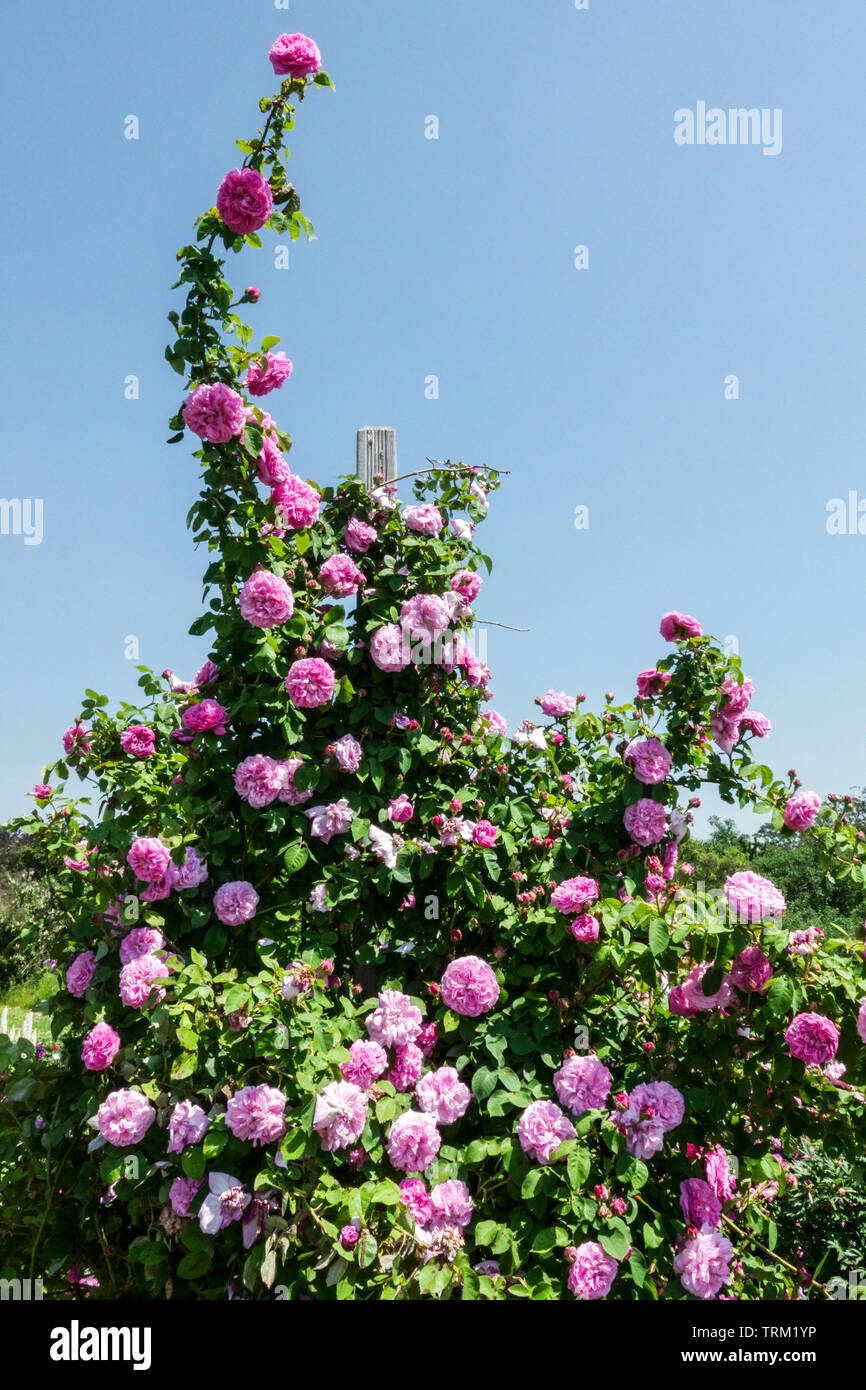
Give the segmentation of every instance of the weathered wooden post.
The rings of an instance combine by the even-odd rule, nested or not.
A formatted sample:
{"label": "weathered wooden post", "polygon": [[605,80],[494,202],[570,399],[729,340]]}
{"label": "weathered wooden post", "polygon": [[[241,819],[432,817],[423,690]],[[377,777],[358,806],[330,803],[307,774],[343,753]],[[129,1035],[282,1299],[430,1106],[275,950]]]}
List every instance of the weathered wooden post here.
{"label": "weathered wooden post", "polygon": [[5,1006],[0,1014],[0,1034],[4,1034],[8,1035],[9,1028],[8,1027],[8,1008]]}
{"label": "weathered wooden post", "polygon": [[357,476],[369,490],[374,486],[373,479],[374,474],[382,474],[386,483],[397,477],[396,430],[389,427],[368,427],[357,430]]}

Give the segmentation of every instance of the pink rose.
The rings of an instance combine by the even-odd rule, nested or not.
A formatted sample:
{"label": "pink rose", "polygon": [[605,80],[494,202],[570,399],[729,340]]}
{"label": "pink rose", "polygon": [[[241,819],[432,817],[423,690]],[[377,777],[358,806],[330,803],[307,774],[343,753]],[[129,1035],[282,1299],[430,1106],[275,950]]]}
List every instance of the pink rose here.
{"label": "pink rose", "polygon": [[386,989],[378,994],[378,1007],[366,1018],[366,1027],[369,1037],[382,1047],[403,1046],[415,1040],[422,1029],[422,1015],[420,1009],[412,1003],[408,996],[396,990]]}
{"label": "pink rose", "polygon": [[284,1136],[286,1128],[284,1117],[286,1097],[280,1090],[265,1084],[244,1087],[228,1101],[226,1116],[226,1126],[236,1138],[249,1141],[254,1147],[275,1142]]}
{"label": "pink rose", "polygon": [[[170,967],[158,957],[153,955],[143,955],[134,958],[122,967],[119,976],[119,992],[123,1003],[128,1007],[139,1009],[149,1000],[153,991],[153,981],[168,977],[171,973]],[[158,1002],[164,995],[165,991],[160,988],[155,994]]]}
{"label": "pink rose", "polygon": [[401,1200],[413,1218],[419,1225],[424,1226],[430,1221],[432,1214],[432,1206],[428,1192],[422,1180],[418,1179],[403,1179],[399,1185]]}
{"label": "pink rose", "polygon": [[186,1147],[199,1142],[209,1127],[209,1120],[204,1110],[187,1099],[174,1105],[169,1122],[169,1140],[167,1153],[182,1153]]}
{"label": "pink rose", "polygon": [[409,644],[405,641],[400,628],[395,624],[387,624],[375,631],[370,641],[370,656],[375,665],[381,670],[391,673],[402,671],[411,662],[411,652]]}
{"label": "pink rose", "polygon": [[815,1013],[802,1013],[795,1016],[785,1033],[785,1039],[791,1055],[811,1065],[823,1066],[834,1057],[838,1047],[839,1037],[839,1029],[830,1019]]}
{"label": "pink rose", "polygon": [[265,570],[258,570],[252,574],[240,590],[239,597],[240,612],[245,621],[260,629],[266,629],[283,624],[292,617],[294,610],[294,595],[285,580]]}
{"label": "pink rose", "polygon": [[77,955],[66,971],[66,988],[73,997],[82,998],[90,984],[94,974],[96,966],[94,951],[89,950]]}
{"label": "pink rose", "polygon": [[366,553],[377,538],[378,533],[373,526],[354,516],[347,523],[344,529],[344,541],[348,549],[356,553]]}
{"label": "pink rose", "polygon": [[363,750],[359,742],[350,734],[345,734],[331,745],[331,750],[341,770],[352,773],[356,772],[360,765]]}
{"label": "pink rose", "polygon": [[313,1127],[319,1135],[324,1150],[329,1151],[350,1147],[360,1136],[366,1124],[368,1102],[366,1092],[350,1081],[331,1082],[316,1099],[313,1121]]}
{"label": "pink rose", "polygon": [[319,71],[321,67],[321,54],[315,42],[303,34],[281,34],[269,51],[269,57],[276,75],[302,79]]}
{"label": "pink rose", "polygon": [[221,885],[214,894],[213,905],[214,911],[219,921],[227,925],[240,925],[254,918],[259,902],[259,896],[250,883],[243,881],[231,881]]}
{"label": "pink rose", "polygon": [[475,844],[482,848],[492,848],[496,843],[498,836],[498,830],[489,820],[483,819],[477,822],[473,830],[472,838]]}
{"label": "pink rose", "polygon": [[154,955],[165,947],[163,934],[155,928],[134,928],[128,932],[120,944],[119,953],[121,964],[125,965],[131,961],[146,955]]}
{"label": "pink rose", "polygon": [[133,725],[122,731],[120,735],[120,742],[124,751],[141,759],[145,759],[153,755],[155,748],[155,732],[146,725]]}
{"label": "pink rose", "polygon": [[599,925],[597,920],[592,914],[584,913],[576,917],[569,928],[575,939],[583,943],[587,943],[597,940],[599,935]]}
{"label": "pink rose", "polygon": [[680,1201],[686,1226],[699,1228],[706,1224],[713,1228],[718,1228],[721,1224],[721,1202],[709,1184],[698,1178],[692,1178],[680,1182]]}
{"label": "pink rose", "polygon": [[253,396],[263,396],[281,387],[292,374],[293,364],[283,351],[275,354],[265,351],[265,365],[257,358],[250,363],[245,380],[247,391]]}
{"label": "pink rose", "polygon": [[656,696],[663,694],[665,687],[671,680],[671,674],[657,669],[649,669],[637,674],[637,694],[644,698]]}
{"label": "pink rose", "polygon": [[487,962],[470,954],[450,962],[442,976],[441,985],[441,997],[447,1008],[462,1016],[477,1017],[490,1011],[495,1005],[499,997],[500,990],[495,974]]}
{"label": "pink rose", "polygon": [[100,1022],[95,1025],[85,1037],[82,1048],[82,1059],[85,1067],[91,1071],[100,1071],[109,1067],[121,1046],[120,1036],[108,1023]]}
{"label": "pink rose", "polygon": [[305,816],[311,820],[311,835],[321,839],[326,845],[335,834],[344,834],[349,828],[353,819],[353,813],[346,798],[342,798],[335,802],[316,806],[304,811]]}
{"label": "pink rose", "polygon": [[531,1158],[542,1164],[549,1163],[554,1152],[561,1144],[576,1137],[576,1130],[557,1105],[548,1100],[540,1100],[532,1103],[523,1110],[518,1125],[518,1138],[524,1152]]}
{"label": "pink rose", "polygon": [[308,483],[295,475],[291,475],[286,481],[278,484],[272,489],[271,498],[286,526],[292,530],[303,530],[311,526],[318,517],[321,498],[317,490]]}
{"label": "pink rose", "polygon": [[388,1073],[387,1079],[392,1083],[397,1091],[404,1092],[411,1090],[415,1085],[420,1076],[424,1059],[423,1054],[413,1041],[395,1048],[395,1065]]}
{"label": "pink rose", "polygon": [[731,875],[725,881],[724,892],[729,907],[741,922],[759,923],[773,919],[780,919],[786,908],[786,900],[780,891],[768,880],[747,869]]}
{"label": "pink rose", "polygon": [[607,1298],[618,1272],[619,1264],[604,1251],[597,1242],[583,1242],[576,1250],[568,1275],[568,1287],[577,1300],[592,1301]]}
{"label": "pink rose", "polygon": [[813,791],[801,791],[792,796],[787,802],[784,811],[784,823],[787,828],[797,832],[804,832],[812,826],[821,808],[821,797]]}
{"label": "pink rose", "polygon": [[554,1085],[559,1101],[576,1117],[588,1109],[600,1109],[605,1106],[612,1082],[611,1072],[593,1053],[567,1058],[554,1076]]}
{"label": "pink rose", "polygon": [[667,825],[667,815],[665,807],[660,803],[648,798],[642,798],[626,808],[623,818],[625,828],[635,843],[645,846],[657,843],[664,836]]}
{"label": "pink rose", "polygon": [[325,561],[319,571],[319,580],[325,592],[336,597],[345,597],[356,593],[364,581],[364,574],[349,557],[336,553]]}
{"label": "pink rose", "polygon": [[538,701],[543,712],[550,717],[557,718],[563,718],[574,712],[577,704],[576,697],[567,695],[563,692],[556,692],[550,689]]}
{"label": "pink rose", "polygon": [[412,804],[405,793],[400,793],[396,798],[392,798],[389,804],[387,813],[389,821],[395,824],[401,824],[410,821],[414,814],[414,809]]}
{"label": "pink rose", "polygon": [[626,765],[632,768],[635,778],[645,784],[649,785],[658,784],[666,778],[671,768],[671,757],[669,752],[657,738],[653,737],[648,739],[632,741],[623,753],[623,760]]}
{"label": "pink rose", "polygon": [[474,601],[481,589],[483,581],[479,575],[473,571],[466,569],[461,569],[452,576],[451,583],[451,589],[458,594],[465,600],[470,603]]}
{"label": "pink rose", "polygon": [[734,1253],[731,1243],[707,1224],[693,1237],[688,1240],[673,1261],[674,1272],[678,1274],[684,1288],[695,1297],[707,1300],[715,1298],[723,1285],[729,1281],[730,1273],[729,1266]]}
{"label": "pink rose", "polygon": [[371,1040],[359,1039],[352,1044],[349,1050],[349,1061],[340,1064],[340,1070],[344,1080],[354,1084],[363,1090],[367,1090],[373,1082],[383,1075],[388,1066],[388,1057],[383,1047]]}
{"label": "pink rose", "polygon": [[660,625],[660,632],[663,638],[668,641],[678,641],[702,636],[702,629],[700,623],[692,616],[674,611],[667,613],[662,617]]}
{"label": "pink rose", "polygon": [[97,1112],[98,1129],[103,1138],[117,1147],[130,1147],[140,1142],[156,1118],[156,1110],[142,1093],[131,1090],[119,1090],[109,1094]]}
{"label": "pink rose", "polygon": [[335,674],[333,668],[321,658],[314,657],[294,661],[285,678],[285,687],[293,704],[298,708],[311,709],[328,705],[332,700],[335,684]]}
{"label": "pink rose", "polygon": [[405,506],[402,514],[403,520],[408,529],[421,534],[432,537],[438,537],[444,525],[444,519],[437,507],[431,504]]}
{"label": "pink rose", "polygon": [[164,876],[171,861],[170,851],[158,838],[144,837],[134,840],[127,855],[127,861],[136,877],[141,881],[151,883],[155,882]]}
{"label": "pink rose", "polygon": [[193,433],[204,439],[214,443],[226,443],[233,438],[242,434],[246,419],[243,401],[239,394],[222,381],[212,384],[202,384],[193,389],[183,406],[182,414],[186,424]]}
{"label": "pink rose", "polygon": [[389,1159],[393,1167],[403,1172],[422,1172],[430,1165],[438,1152],[441,1144],[441,1137],[432,1115],[409,1110],[400,1115],[391,1126],[386,1146]]}
{"label": "pink rose", "polygon": [[283,764],[265,755],[255,754],[243,760],[236,769],[234,775],[235,788],[239,795],[253,807],[259,809],[271,804],[285,787],[286,776]]}
{"label": "pink rose", "polygon": [[228,712],[219,702],[213,699],[208,698],[189,706],[182,715],[182,723],[184,728],[192,732],[205,732],[210,731],[217,735],[225,735]]}
{"label": "pink rose", "polygon": [[580,912],[591,902],[597,899],[599,894],[599,886],[596,880],[584,875],[564,880],[555,887],[551,895],[551,906],[564,913]]}
{"label": "pink rose", "polygon": [[273,198],[270,184],[259,172],[251,168],[230,170],[224,177],[217,193],[217,210],[225,225],[237,235],[245,235],[256,231],[268,221],[273,209]]}
{"label": "pink rose", "polygon": [[470,1089],[460,1079],[459,1074],[453,1067],[445,1066],[425,1075],[418,1083],[416,1090],[416,1099],[422,1110],[432,1115],[438,1124],[450,1124],[461,1118],[465,1113],[471,1101]]}

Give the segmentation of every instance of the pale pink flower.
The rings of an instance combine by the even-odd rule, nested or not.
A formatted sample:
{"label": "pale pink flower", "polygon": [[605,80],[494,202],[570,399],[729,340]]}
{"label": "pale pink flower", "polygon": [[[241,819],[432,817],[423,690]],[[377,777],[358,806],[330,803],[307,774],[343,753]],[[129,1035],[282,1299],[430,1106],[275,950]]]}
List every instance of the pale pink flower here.
{"label": "pale pink flower", "polygon": [[201,858],[192,846],[186,846],[184,863],[175,871],[175,889],[179,891],[196,887],[208,879],[208,869],[206,861]]}
{"label": "pale pink flower", "polygon": [[367,1093],[350,1081],[331,1082],[316,1099],[313,1121],[313,1127],[319,1135],[324,1150],[330,1151],[351,1146],[360,1136],[366,1124],[367,1110]]}
{"label": "pale pink flower", "polygon": [[710,1149],[704,1156],[704,1170],[707,1183],[719,1200],[723,1203],[732,1199],[736,1193],[736,1179],[729,1165],[728,1156],[724,1148],[717,1146]]}
{"label": "pale pink flower", "polygon": [[391,673],[403,671],[411,660],[411,649],[398,625],[390,623],[377,629],[371,637],[369,647],[371,659],[380,670]]}
{"label": "pale pink flower", "polygon": [[492,968],[481,958],[470,955],[454,960],[447,966],[441,981],[441,997],[447,1008],[462,1016],[477,1017],[490,1011],[495,1005],[499,997],[499,986]]}
{"label": "pale pink flower", "polygon": [[432,504],[421,504],[404,507],[402,514],[403,520],[408,529],[421,534],[432,537],[438,537],[444,525],[444,519],[437,507]]}
{"label": "pale pink flower", "polygon": [[401,1115],[393,1122],[388,1137],[386,1148],[392,1166],[401,1172],[422,1172],[430,1165],[438,1152],[441,1144],[441,1137],[433,1117],[425,1112],[409,1110]]}
{"label": "pale pink flower", "polygon": [[728,905],[737,915],[741,922],[762,922],[772,918],[780,918],[787,906],[784,895],[769,881],[750,870],[737,872],[725,880],[724,891]]}
{"label": "pale pink flower", "polygon": [[354,813],[344,797],[327,805],[322,804],[308,809],[304,813],[311,821],[311,835],[321,839],[326,845],[335,834],[345,834],[352,822]]}
{"label": "pale pink flower", "polygon": [[710,721],[710,728],[714,741],[723,753],[729,756],[740,739],[741,735],[742,715],[729,715],[716,711],[712,711]]}
{"label": "pale pink flower", "polygon": [[733,1247],[729,1241],[707,1224],[694,1236],[688,1240],[673,1261],[673,1268],[687,1292],[698,1298],[706,1300],[715,1298],[723,1285],[729,1281],[730,1273],[729,1265],[734,1253]]}
{"label": "pale pink flower", "polygon": [[539,1100],[532,1103],[523,1110],[518,1125],[518,1138],[524,1152],[531,1158],[543,1164],[549,1163],[554,1152],[561,1144],[576,1137],[576,1130],[558,1106],[547,1100]]}
{"label": "pale pink flower", "polygon": [[562,692],[556,692],[550,689],[538,701],[543,712],[550,717],[557,718],[562,718],[574,713],[577,704],[576,697],[570,696]]}
{"label": "pale pink flower", "polygon": [[436,642],[451,622],[451,614],[447,606],[438,595],[419,593],[402,603],[400,613],[400,626],[407,640],[431,645]]}
{"label": "pale pink flower", "polygon": [[295,757],[280,763],[281,773],[281,788],[278,799],[283,803],[293,805],[299,805],[309,800],[313,794],[311,788],[300,792],[295,788],[294,777],[298,769],[302,764],[302,759]]}
{"label": "pale pink flower", "polygon": [[352,734],[344,734],[331,745],[331,750],[341,770],[352,773],[356,772],[360,765],[363,750],[357,739]]}
{"label": "pale pink flower", "polygon": [[508,728],[507,721],[493,709],[482,710],[480,717],[481,721],[489,726],[490,732],[502,736],[507,735]]}
{"label": "pale pink flower", "polygon": [[214,911],[219,921],[227,925],[240,925],[254,917],[259,901],[259,896],[251,884],[245,881],[231,881],[221,885],[214,894],[213,903]]}
{"label": "pale pink flower", "polygon": [[398,851],[403,842],[396,836],[394,836],[374,825],[370,825],[368,832],[368,842],[373,854],[386,868],[391,869],[396,867]]}
{"label": "pale pink flower", "polygon": [[568,1275],[568,1287],[576,1299],[583,1301],[593,1301],[607,1298],[616,1277],[620,1265],[595,1242],[583,1242],[576,1250]]}
{"label": "pale pink flower", "polygon": [[718,990],[710,996],[704,993],[702,982],[705,975],[713,968],[711,962],[703,962],[694,966],[680,985],[681,997],[690,1009],[697,1011],[707,1011],[727,1008],[734,998],[730,975],[723,975]]}
{"label": "pale pink flower", "polygon": [[862,1042],[866,1043],[866,998],[860,1004],[858,1013],[856,1027],[858,1035]]}
{"label": "pale pink flower", "polygon": [[226,1126],[236,1138],[249,1141],[255,1147],[274,1142],[283,1137],[286,1128],[284,1116],[286,1097],[280,1090],[265,1084],[244,1087],[228,1101],[226,1113]]}
{"label": "pale pink flower", "polygon": [[463,1181],[450,1179],[435,1185],[430,1191],[431,1222],[441,1225],[456,1226],[462,1230],[468,1225],[472,1218],[474,1203],[468,1187]]}
{"label": "pale pink flower", "polygon": [[590,1109],[600,1109],[605,1106],[612,1082],[611,1072],[593,1053],[565,1059],[560,1069],[554,1074],[553,1081],[559,1101],[573,1115],[577,1116]]}
{"label": "pale pink flower", "polygon": [[415,1041],[422,1028],[422,1012],[408,996],[396,990],[387,989],[379,992],[377,1008],[365,1018],[367,1033],[372,1040],[384,1047],[405,1045]]}
{"label": "pale pink flower", "polygon": [[266,629],[286,623],[292,617],[294,610],[294,597],[292,591],[284,579],[266,570],[258,570],[253,573],[240,590],[239,597],[239,606],[242,617],[254,627]]}
{"label": "pale pink flower", "polygon": [[335,674],[333,668],[321,658],[314,657],[294,661],[285,678],[285,687],[293,704],[298,708],[310,709],[329,705],[333,697],[335,682]]}
{"label": "pale pink flower", "polygon": [[209,1126],[209,1120],[203,1108],[188,1100],[184,1100],[174,1105],[169,1122],[169,1141],[166,1152],[173,1153],[182,1153],[187,1146],[197,1143],[202,1139]]}
{"label": "pale pink flower", "polygon": [[226,1228],[235,1221],[242,1219],[244,1212],[252,1200],[251,1195],[245,1191],[241,1180],[228,1174],[220,1172],[214,1172],[209,1175],[208,1183],[209,1191],[203,1202],[199,1211],[199,1223],[203,1232],[213,1235]]}
{"label": "pale pink flower", "polygon": [[100,1135],[108,1142],[118,1147],[130,1147],[140,1142],[156,1118],[156,1111],[153,1106],[141,1092],[121,1089],[109,1094],[97,1111],[97,1120]]}
{"label": "pale pink flower", "polygon": [[395,1048],[395,1065],[388,1073],[387,1079],[394,1085],[397,1091],[404,1092],[412,1089],[420,1076],[424,1058],[423,1054],[414,1042],[410,1042]]}
{"label": "pale pink flower", "polygon": [[197,1193],[202,1185],[202,1181],[184,1177],[176,1177],[172,1183],[169,1193],[169,1198],[173,1212],[182,1217],[187,1217],[189,1213],[189,1208]]}
{"label": "pale pink flower", "polygon": [[429,1073],[421,1078],[416,1088],[416,1100],[423,1111],[432,1114],[438,1124],[452,1124],[464,1115],[471,1101],[471,1091],[461,1080],[455,1068],[446,1066]]}

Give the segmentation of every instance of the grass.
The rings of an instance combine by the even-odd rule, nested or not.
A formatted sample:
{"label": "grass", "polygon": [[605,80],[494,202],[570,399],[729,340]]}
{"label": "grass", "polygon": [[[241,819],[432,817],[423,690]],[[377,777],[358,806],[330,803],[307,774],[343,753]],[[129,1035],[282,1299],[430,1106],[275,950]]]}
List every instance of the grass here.
{"label": "grass", "polygon": [[8,1025],[20,1031],[25,1016],[29,1013],[34,1013],[33,1028],[36,1039],[45,1042],[50,1042],[50,1029],[48,1019],[38,1011],[39,1004],[56,993],[59,987],[59,979],[55,974],[47,973],[41,976],[24,981],[12,987],[0,997],[0,1013],[8,1007]]}

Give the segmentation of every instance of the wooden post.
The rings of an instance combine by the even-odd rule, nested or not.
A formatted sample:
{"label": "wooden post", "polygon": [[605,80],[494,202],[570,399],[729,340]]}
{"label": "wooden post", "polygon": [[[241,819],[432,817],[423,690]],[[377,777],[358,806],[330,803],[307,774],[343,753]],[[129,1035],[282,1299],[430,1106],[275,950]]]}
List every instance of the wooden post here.
{"label": "wooden post", "polygon": [[385,483],[397,477],[396,431],[389,427],[368,427],[357,430],[357,476],[369,490],[374,486],[373,475],[378,473],[384,475]]}

